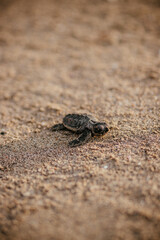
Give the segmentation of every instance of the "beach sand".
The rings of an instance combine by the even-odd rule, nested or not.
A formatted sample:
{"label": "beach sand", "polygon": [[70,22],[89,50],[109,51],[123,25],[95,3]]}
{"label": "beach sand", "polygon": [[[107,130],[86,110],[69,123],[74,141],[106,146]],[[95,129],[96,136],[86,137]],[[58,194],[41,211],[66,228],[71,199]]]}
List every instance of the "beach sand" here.
{"label": "beach sand", "polygon": [[[27,0],[0,0],[0,160],[0,240],[110,240],[114,239],[131,240],[151,240],[160,239],[160,6],[158,1],[88,0]],[[107,123],[110,129],[109,133],[100,138],[95,137],[85,145],[74,148],[69,148],[67,143],[77,136],[68,132],[50,132],[50,126],[61,121],[67,113],[88,113]]]}

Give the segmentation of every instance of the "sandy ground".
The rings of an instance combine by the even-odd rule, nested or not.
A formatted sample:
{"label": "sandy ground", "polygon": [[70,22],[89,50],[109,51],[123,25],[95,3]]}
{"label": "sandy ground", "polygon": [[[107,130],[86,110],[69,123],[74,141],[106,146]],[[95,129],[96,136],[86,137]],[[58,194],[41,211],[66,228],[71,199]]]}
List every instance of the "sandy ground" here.
{"label": "sandy ground", "polygon": [[[0,0],[0,156],[0,240],[7,240],[105,240],[118,239],[137,240],[146,239],[151,240],[160,239],[160,5],[158,1],[131,1],[111,0],[107,1],[85,0],[36,0],[29,1],[19,0]],[[74,112],[87,112],[102,120],[106,121],[111,130],[104,138],[95,138],[84,146],[73,148],[68,148],[68,142],[76,137],[73,133],[50,132],[49,128],[55,123],[60,122],[65,114]]]}

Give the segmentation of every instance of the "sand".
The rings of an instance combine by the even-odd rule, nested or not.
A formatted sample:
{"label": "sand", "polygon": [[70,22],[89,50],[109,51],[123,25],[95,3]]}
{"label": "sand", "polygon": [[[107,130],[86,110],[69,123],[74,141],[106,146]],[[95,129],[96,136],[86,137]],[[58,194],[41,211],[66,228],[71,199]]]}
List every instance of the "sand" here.
{"label": "sand", "polygon": [[[101,240],[123,239],[131,240],[140,239],[151,240],[160,239],[160,8],[159,1],[87,0],[27,0],[0,0],[0,157],[0,240]],[[54,124],[62,121],[66,113],[90,113],[100,120],[106,121],[110,129],[109,133],[100,138],[96,137],[86,144],[75,148],[68,148],[68,142],[75,138],[75,133],[50,132],[50,127]]]}

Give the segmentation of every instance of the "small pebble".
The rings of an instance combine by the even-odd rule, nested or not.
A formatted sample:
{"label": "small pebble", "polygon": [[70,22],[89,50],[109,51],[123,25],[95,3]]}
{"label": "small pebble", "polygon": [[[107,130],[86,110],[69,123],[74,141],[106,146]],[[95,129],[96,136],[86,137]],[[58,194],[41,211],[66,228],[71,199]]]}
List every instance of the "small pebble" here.
{"label": "small pebble", "polygon": [[102,168],[107,169],[108,167],[108,165],[106,165]]}
{"label": "small pebble", "polygon": [[0,133],[1,135],[5,135],[7,133],[5,131],[1,131]]}

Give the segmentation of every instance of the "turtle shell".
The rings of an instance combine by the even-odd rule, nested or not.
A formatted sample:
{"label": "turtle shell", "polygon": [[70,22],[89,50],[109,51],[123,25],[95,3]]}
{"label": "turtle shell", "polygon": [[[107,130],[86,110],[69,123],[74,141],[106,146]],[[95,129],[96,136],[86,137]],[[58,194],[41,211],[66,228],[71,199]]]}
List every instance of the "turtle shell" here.
{"label": "turtle shell", "polygon": [[82,131],[88,126],[92,119],[94,121],[93,117],[91,115],[83,114],[69,114],[65,116],[63,120],[63,123],[66,128],[75,132]]}

